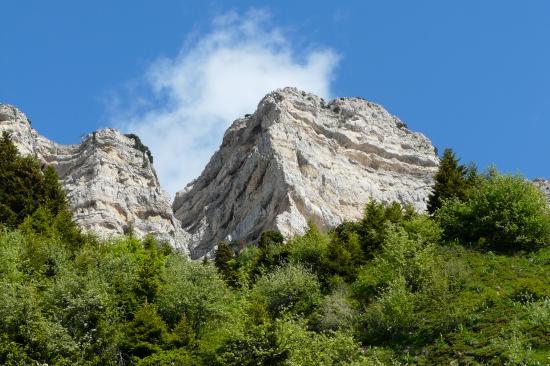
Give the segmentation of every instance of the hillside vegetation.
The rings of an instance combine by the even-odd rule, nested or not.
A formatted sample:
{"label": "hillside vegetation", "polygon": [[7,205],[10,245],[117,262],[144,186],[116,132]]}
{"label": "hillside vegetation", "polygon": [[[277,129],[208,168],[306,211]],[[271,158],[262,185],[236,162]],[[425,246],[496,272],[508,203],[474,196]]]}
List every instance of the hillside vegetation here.
{"label": "hillside vegetation", "polygon": [[550,360],[550,212],[545,198],[532,184],[517,176],[500,175],[494,168],[480,175],[474,168],[461,166],[452,152],[446,150],[436,181],[436,189],[430,201],[430,215],[420,214],[398,204],[368,203],[361,221],[344,223],[328,233],[321,233],[312,224],[306,234],[284,241],[279,232],[264,232],[258,243],[219,243],[216,258],[195,263],[149,236],[140,241],[130,233],[120,239],[102,240],[81,233],[70,218],[65,198],[52,168],[42,169],[34,159],[20,156],[5,134],[0,142],[0,363],[10,365],[291,365],[548,365]]}

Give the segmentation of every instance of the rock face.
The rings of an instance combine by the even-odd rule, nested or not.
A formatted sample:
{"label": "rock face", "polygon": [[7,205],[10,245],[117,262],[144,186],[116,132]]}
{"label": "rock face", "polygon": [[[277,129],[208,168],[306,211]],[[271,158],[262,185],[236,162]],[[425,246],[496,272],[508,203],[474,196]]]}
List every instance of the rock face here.
{"label": "rock face", "polygon": [[550,180],[542,178],[536,178],[538,179],[534,179],[533,182],[545,195],[550,203]]}
{"label": "rock face", "polygon": [[277,229],[287,236],[304,233],[309,219],[321,228],[333,227],[344,221],[361,217],[365,203],[372,199],[412,204],[419,211],[426,210],[426,199],[430,192],[439,161],[429,140],[421,134],[410,131],[398,118],[391,115],[380,106],[358,98],[339,98],[328,103],[318,97],[290,87],[269,94],[261,101],[255,113],[235,121],[225,134],[222,144],[199,177],[177,194],[173,207],[176,217],[181,220],[184,230],[191,234],[190,251],[192,259],[211,253],[220,239],[255,240],[264,230]]}
{"label": "rock face", "polygon": [[21,153],[34,155],[44,164],[52,165],[58,172],[74,215],[75,222],[84,230],[94,232],[102,238],[122,234],[131,228],[138,237],[151,233],[161,240],[169,242],[172,246],[187,252],[186,244],[190,239],[172,213],[170,198],[161,188],[146,149],[136,137],[128,137],[113,129],[100,130],[90,134],[78,145],[59,145],[38,134],[30,125],[25,115],[14,107],[7,105],[0,105],[0,133],[7,130]]}

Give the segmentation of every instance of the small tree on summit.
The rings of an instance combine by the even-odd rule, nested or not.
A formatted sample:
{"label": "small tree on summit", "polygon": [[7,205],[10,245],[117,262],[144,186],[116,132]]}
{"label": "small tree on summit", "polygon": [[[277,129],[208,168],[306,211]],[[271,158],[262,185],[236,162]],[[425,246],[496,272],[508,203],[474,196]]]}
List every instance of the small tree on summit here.
{"label": "small tree on summit", "polygon": [[466,198],[468,191],[475,183],[477,176],[477,170],[474,165],[466,166],[459,164],[459,160],[450,148],[446,148],[440,162],[439,169],[435,177],[435,183],[434,190],[428,199],[428,211],[431,215],[440,208],[444,200],[455,197],[462,201]]}

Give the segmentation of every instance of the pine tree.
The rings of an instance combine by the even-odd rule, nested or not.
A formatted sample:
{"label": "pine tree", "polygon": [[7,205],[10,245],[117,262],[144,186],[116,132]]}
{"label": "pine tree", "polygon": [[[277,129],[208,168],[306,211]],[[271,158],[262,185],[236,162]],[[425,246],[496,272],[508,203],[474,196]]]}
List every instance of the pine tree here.
{"label": "pine tree", "polygon": [[9,135],[4,131],[0,144],[0,219],[3,224],[9,227],[15,227],[22,223],[25,218],[33,213],[39,206],[42,201],[43,195],[43,182],[44,178],[36,159],[29,157],[21,157],[11,140]]}
{"label": "pine tree", "polygon": [[477,176],[477,171],[474,165],[466,166],[459,164],[459,160],[451,149],[446,148],[440,162],[439,169],[435,177],[435,183],[434,190],[428,200],[428,211],[431,215],[440,208],[444,200],[455,197],[462,201],[467,197],[468,191],[475,183]]}
{"label": "pine tree", "polygon": [[130,360],[135,362],[139,359],[150,355],[161,350],[167,336],[167,329],[166,325],[162,319],[158,314],[155,306],[145,302],[141,307],[137,309],[134,315],[134,319],[127,325],[126,332],[126,336],[122,343],[122,348],[125,354],[131,356]]}
{"label": "pine tree", "polygon": [[62,188],[57,174],[53,168],[54,167],[48,166],[44,172],[44,182],[43,186],[44,192],[44,196],[43,198],[44,204],[50,211],[54,216],[65,210],[69,210],[68,204],[65,193]]}
{"label": "pine tree", "polygon": [[265,248],[273,244],[281,244],[284,242],[284,238],[282,234],[278,231],[273,230],[269,230],[264,232],[263,232],[260,237],[258,245],[261,248]]}
{"label": "pine tree", "polygon": [[[61,215],[70,221],[70,215],[65,194],[60,184],[55,170],[51,167],[47,167],[43,173],[37,159],[31,156],[20,156],[8,133],[4,132],[0,141],[0,223],[8,227],[17,227],[28,217],[41,207],[46,210],[54,217]],[[57,220],[60,224],[61,219]],[[66,223],[70,225],[71,221]]]}
{"label": "pine tree", "polygon": [[214,260],[214,263],[220,273],[223,277],[227,284],[233,287],[239,287],[240,283],[239,278],[238,268],[238,264],[235,257],[235,254],[231,247],[225,242],[221,242],[218,246]]}

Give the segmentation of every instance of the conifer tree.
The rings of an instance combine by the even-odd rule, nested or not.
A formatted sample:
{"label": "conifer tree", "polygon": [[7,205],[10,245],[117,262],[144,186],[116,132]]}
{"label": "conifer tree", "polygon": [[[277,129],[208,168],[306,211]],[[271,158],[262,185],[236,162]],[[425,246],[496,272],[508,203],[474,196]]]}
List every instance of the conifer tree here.
{"label": "conifer tree", "polygon": [[282,234],[278,231],[273,230],[269,230],[262,233],[259,240],[258,245],[261,248],[266,248],[270,245],[282,244],[284,242],[284,238]]}
{"label": "conifer tree", "polygon": [[20,156],[8,133],[4,132],[0,140],[0,223],[10,227],[16,227],[40,207],[49,211],[54,217],[60,214],[70,217],[66,198],[55,171],[52,167],[47,167],[43,173],[38,162],[33,156]]}
{"label": "conifer tree", "polygon": [[215,265],[228,285],[235,287],[239,287],[239,280],[238,265],[235,259],[235,254],[233,250],[230,245],[224,242],[220,242],[218,246],[214,260]]}
{"label": "conifer tree", "polygon": [[444,200],[455,197],[462,201],[466,198],[468,191],[475,183],[477,176],[477,171],[474,165],[466,166],[459,164],[459,160],[451,148],[446,148],[440,162],[439,169],[435,177],[435,184],[434,189],[428,200],[428,211],[431,215],[440,208]]}

